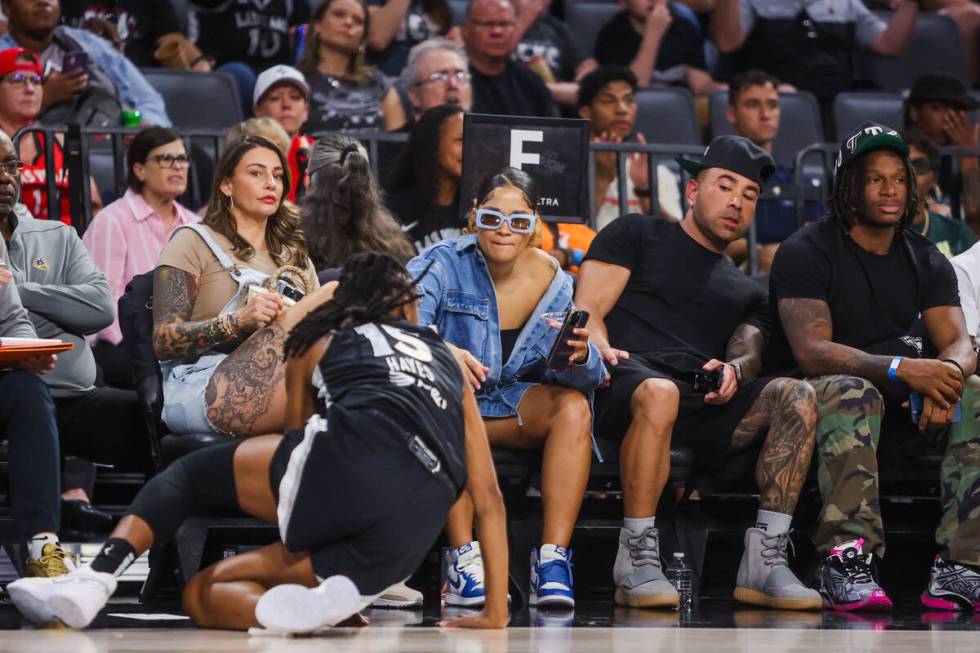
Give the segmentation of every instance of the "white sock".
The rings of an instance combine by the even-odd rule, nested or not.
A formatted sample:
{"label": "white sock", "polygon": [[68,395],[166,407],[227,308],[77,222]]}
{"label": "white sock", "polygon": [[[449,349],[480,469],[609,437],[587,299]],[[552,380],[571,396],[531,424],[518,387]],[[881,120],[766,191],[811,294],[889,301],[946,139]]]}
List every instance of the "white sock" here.
{"label": "white sock", "polygon": [[58,544],[59,540],[58,535],[53,533],[41,533],[31,538],[28,543],[28,555],[31,560],[39,560],[43,554],[43,547],[47,544]]}
{"label": "white sock", "polygon": [[759,509],[757,513],[757,517],[755,527],[766,531],[767,535],[778,535],[786,533],[790,530],[792,516],[787,514],[767,510]]}
{"label": "white sock", "polygon": [[539,560],[539,564],[545,564],[554,561],[564,561],[567,555],[567,551],[565,547],[552,544],[545,544],[540,547]]}
{"label": "white sock", "polygon": [[648,528],[654,527],[655,521],[655,516],[643,518],[624,518],[623,522],[626,529],[630,531],[635,535],[640,535]]}

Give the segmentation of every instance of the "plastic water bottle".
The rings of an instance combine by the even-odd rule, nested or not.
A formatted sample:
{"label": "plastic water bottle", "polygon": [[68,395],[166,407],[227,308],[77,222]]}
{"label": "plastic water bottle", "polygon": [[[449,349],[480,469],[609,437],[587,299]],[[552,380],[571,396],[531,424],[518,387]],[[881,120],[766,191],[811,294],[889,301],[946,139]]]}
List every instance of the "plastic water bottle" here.
{"label": "plastic water bottle", "polygon": [[678,593],[680,598],[679,609],[684,610],[690,609],[693,597],[692,578],[692,570],[686,563],[684,552],[674,552],[673,559],[666,572],[666,576]]}

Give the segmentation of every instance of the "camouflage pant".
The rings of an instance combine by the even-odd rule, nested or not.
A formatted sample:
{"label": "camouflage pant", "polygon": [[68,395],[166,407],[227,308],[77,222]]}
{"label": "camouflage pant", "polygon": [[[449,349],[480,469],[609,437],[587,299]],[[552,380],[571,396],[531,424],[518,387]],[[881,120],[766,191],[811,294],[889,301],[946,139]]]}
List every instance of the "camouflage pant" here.
{"label": "camouflage pant", "polygon": [[836,375],[808,379],[817,394],[816,452],[818,457],[818,484],[823,504],[817,535],[817,547],[823,555],[835,544],[861,537],[865,539],[864,550],[883,557],[885,546],[879,499],[877,450],[884,408],[881,394],[868,380],[852,376]]}
{"label": "camouflage pant", "polygon": [[[883,412],[883,402],[880,394],[871,382],[858,377],[838,375],[808,379],[817,392],[818,414],[816,445],[818,460],[818,483],[823,502],[823,509],[817,535],[817,548],[824,554],[835,544],[858,537],[865,538],[864,550],[883,557],[885,548],[879,500],[877,449]],[[938,442],[946,447],[941,469],[941,501],[943,514],[936,532],[936,540],[945,558],[969,564],[980,565],[980,387],[967,387],[963,399],[963,419],[940,436]]]}
{"label": "camouflage pant", "polygon": [[[974,387],[972,383],[965,389],[962,401],[962,421],[951,426],[942,440],[945,450],[941,466],[941,498],[943,514],[936,532],[936,539],[946,559],[980,566],[980,387]],[[971,381],[977,381],[977,377],[971,377]]]}

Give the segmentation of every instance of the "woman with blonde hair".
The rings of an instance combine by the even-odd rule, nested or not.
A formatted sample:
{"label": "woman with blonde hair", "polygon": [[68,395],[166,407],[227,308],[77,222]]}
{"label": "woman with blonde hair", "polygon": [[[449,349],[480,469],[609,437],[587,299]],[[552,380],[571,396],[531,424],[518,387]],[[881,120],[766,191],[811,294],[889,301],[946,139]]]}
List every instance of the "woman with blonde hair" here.
{"label": "woman with blonde hair", "polygon": [[400,128],[406,121],[405,111],[396,91],[383,75],[365,64],[365,51],[369,30],[370,15],[364,0],[323,0],[315,11],[310,23],[302,57],[297,67],[303,72],[310,87],[309,116],[303,131],[310,133],[356,130],[392,130]]}
{"label": "woman with blonde hair", "polygon": [[[544,518],[542,545],[531,552],[530,605],[574,607],[569,543],[587,482],[591,459],[591,407],[588,397],[603,380],[606,372],[597,349],[589,343],[588,329],[575,329],[566,344],[573,349],[567,368],[549,370],[548,357],[559,331],[553,328],[554,313],[572,311],[572,283],[553,257],[539,249],[542,222],[537,212],[538,198],[529,174],[509,167],[484,179],[477,191],[465,236],[435,244],[408,264],[413,276],[432,266],[421,282],[420,325],[434,325],[453,350],[475,392],[491,445],[516,449],[543,448],[542,491]],[[475,607],[484,603],[483,564],[478,543],[473,541],[473,509],[464,496],[450,513],[447,532],[451,547],[446,604]]]}
{"label": "woman with blonde hair", "polygon": [[218,162],[213,189],[203,223],[178,229],[160,256],[154,275],[154,346],[164,377],[163,420],[174,433],[225,433],[244,437],[283,430],[286,406],[283,349],[286,334],[305,314],[331,297],[333,286],[320,289],[312,263],[309,259],[295,208],[282,199],[290,181],[288,163],[279,147],[265,138],[248,136],[231,143]]}

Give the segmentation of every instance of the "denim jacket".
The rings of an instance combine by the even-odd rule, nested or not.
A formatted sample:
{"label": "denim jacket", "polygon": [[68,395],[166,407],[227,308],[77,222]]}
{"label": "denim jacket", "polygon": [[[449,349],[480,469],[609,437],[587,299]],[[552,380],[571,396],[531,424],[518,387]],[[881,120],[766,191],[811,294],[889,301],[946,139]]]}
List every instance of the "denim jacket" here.
{"label": "denim jacket", "polygon": [[420,320],[421,325],[435,325],[444,340],[470,352],[490,370],[476,397],[482,416],[496,418],[517,416],[518,424],[523,422],[517,408],[525,392],[539,383],[554,384],[575,388],[590,398],[594,390],[604,379],[606,371],[597,348],[590,342],[588,362],[583,365],[573,365],[568,371],[556,372],[546,369],[545,363],[557,333],[546,326],[541,317],[546,312],[564,311],[573,307],[571,278],[556,266],[557,274],[519,335],[508,361],[501,361],[500,333],[495,289],[484,258],[477,245],[476,236],[472,234],[433,245],[408,263],[408,270],[414,276],[420,274],[432,260],[432,268],[419,284],[421,297]]}
{"label": "denim jacket", "polygon": [[[168,116],[163,98],[150,84],[135,65],[107,41],[86,30],[64,26],[58,26],[64,33],[83,47],[89,58],[89,65],[93,65],[103,72],[115,85],[119,101],[124,105],[139,110],[146,121],[160,127],[171,127],[171,122]],[[0,50],[20,47],[9,33],[0,36]]]}

